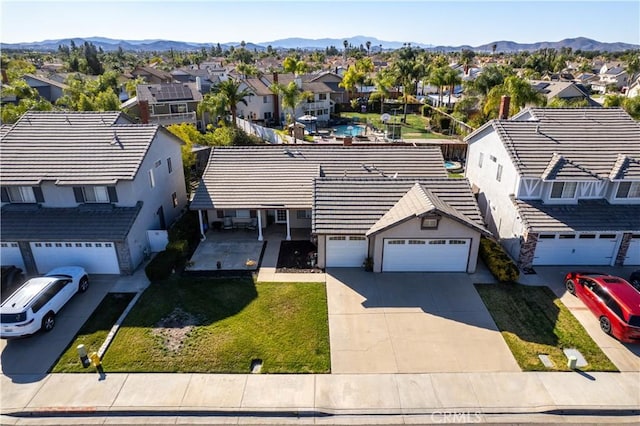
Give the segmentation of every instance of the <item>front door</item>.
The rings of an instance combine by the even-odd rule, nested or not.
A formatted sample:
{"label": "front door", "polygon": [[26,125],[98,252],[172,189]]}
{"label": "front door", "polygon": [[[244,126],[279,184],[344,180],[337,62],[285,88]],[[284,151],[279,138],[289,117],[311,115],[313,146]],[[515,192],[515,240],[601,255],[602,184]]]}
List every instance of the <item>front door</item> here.
{"label": "front door", "polygon": [[166,228],[166,224],[163,210],[163,206],[160,206],[156,214],[158,215],[159,221],[159,229],[161,230],[165,230]]}
{"label": "front door", "polygon": [[287,223],[287,210],[283,209],[278,209],[277,211],[276,209],[275,219],[275,223],[280,223],[282,224]]}

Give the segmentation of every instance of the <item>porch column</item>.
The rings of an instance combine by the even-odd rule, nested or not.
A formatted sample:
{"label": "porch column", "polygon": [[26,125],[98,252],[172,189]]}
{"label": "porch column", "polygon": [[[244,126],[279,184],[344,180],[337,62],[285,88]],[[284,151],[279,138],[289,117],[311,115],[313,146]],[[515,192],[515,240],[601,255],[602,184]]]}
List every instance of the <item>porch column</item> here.
{"label": "porch column", "polygon": [[261,210],[257,210],[258,228],[258,241],[263,241],[262,226],[261,214]]}
{"label": "porch column", "polygon": [[201,235],[201,241],[207,240],[206,239],[205,233],[204,229],[203,224],[202,210],[198,210],[199,227]]}
{"label": "porch column", "polygon": [[291,240],[290,227],[290,212],[288,208],[286,211],[286,240]]}

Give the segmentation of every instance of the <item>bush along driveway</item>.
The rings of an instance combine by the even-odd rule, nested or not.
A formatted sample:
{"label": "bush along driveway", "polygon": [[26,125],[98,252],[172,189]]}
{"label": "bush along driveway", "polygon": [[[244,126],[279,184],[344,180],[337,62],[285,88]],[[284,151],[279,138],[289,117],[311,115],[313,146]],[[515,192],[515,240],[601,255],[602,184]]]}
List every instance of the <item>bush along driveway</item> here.
{"label": "bush along driveway", "polygon": [[[173,277],[167,280],[152,284],[144,293],[125,321],[103,358],[105,372],[189,372],[212,373],[249,373],[253,362],[261,360],[263,373],[329,373],[330,363],[326,294],[324,283],[256,283],[251,279],[226,279]],[[57,371],[86,371],[80,365],[67,362],[64,366],[59,365]]]}

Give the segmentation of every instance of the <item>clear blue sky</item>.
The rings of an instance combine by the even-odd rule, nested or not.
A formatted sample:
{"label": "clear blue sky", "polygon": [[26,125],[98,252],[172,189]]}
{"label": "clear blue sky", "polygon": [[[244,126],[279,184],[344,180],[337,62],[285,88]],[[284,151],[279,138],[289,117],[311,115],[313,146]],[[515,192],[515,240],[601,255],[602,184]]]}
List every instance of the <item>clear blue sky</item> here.
{"label": "clear blue sky", "polygon": [[338,1],[331,0],[247,1],[176,1],[154,0],[120,1],[116,0],[52,1],[0,0],[1,40],[7,43],[41,41],[47,39],[97,36],[129,40],[162,39],[181,41],[222,43],[243,41],[258,43],[291,37],[316,38],[344,38],[361,35],[387,41],[414,42],[437,45],[478,45],[501,40],[510,40],[522,43],[542,41],[556,41],[566,38],[582,36],[605,42],[623,42],[640,44],[640,1],[519,1],[440,1],[424,0],[404,1],[384,0]]}

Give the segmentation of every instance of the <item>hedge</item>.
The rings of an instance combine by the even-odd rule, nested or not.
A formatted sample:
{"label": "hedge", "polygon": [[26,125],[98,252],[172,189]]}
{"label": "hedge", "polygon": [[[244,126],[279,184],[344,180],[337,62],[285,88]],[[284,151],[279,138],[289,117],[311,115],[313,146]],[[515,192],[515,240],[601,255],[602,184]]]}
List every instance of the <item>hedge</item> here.
{"label": "hedge", "polygon": [[151,260],[145,268],[145,272],[148,279],[152,282],[167,279],[171,275],[175,268],[175,266],[181,255],[174,249],[168,249],[161,252],[157,253],[155,257]]}
{"label": "hedge", "polygon": [[513,261],[507,254],[499,243],[492,239],[482,237],[480,243],[480,250],[479,250],[481,258],[494,276],[499,282],[517,282],[520,271]]}

